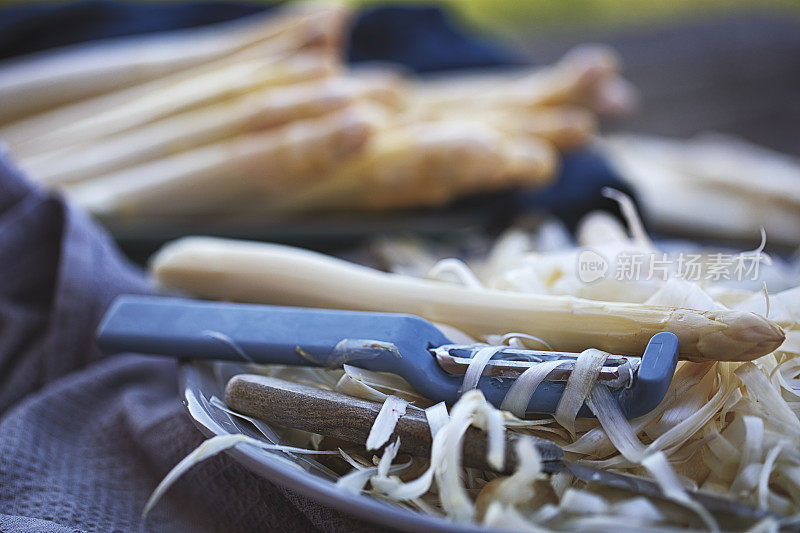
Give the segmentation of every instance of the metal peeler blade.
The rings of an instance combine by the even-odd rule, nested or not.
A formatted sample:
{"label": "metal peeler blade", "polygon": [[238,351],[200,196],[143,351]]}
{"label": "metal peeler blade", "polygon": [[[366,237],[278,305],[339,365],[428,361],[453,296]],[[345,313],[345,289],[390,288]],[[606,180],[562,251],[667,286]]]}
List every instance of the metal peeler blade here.
{"label": "metal peeler blade", "polygon": [[[228,360],[253,363],[332,367],[348,364],[369,370],[393,373],[402,377],[421,394],[433,400],[452,404],[458,399],[463,378],[444,369],[430,350],[454,344],[430,322],[413,315],[332,310],[202,301],[187,299],[128,295],[117,298],[106,313],[97,333],[98,346],[107,353],[130,352],[186,358]],[[641,416],[654,408],[664,396],[674,373],[678,355],[678,338],[670,332],[661,332],[651,339],[635,371],[624,386],[611,390],[627,417]],[[537,387],[528,405],[527,414],[554,414],[567,383],[555,376]],[[478,387],[492,404],[499,406],[513,382],[512,377],[485,375],[479,380]],[[591,411],[584,404],[578,416],[592,417]]]}
{"label": "metal peeler blade", "polygon": [[[559,360],[564,362],[547,376],[547,381],[567,381],[573,369],[579,354],[575,353],[534,350],[509,347],[503,347],[487,364],[483,371],[482,375],[505,378],[516,378],[529,368],[545,361]],[[629,387],[633,385],[635,374],[641,362],[641,358],[616,355],[609,355],[598,375],[598,380],[611,388]],[[487,344],[476,344],[474,345],[445,345],[430,349],[445,372],[461,375],[465,374],[475,352]]]}

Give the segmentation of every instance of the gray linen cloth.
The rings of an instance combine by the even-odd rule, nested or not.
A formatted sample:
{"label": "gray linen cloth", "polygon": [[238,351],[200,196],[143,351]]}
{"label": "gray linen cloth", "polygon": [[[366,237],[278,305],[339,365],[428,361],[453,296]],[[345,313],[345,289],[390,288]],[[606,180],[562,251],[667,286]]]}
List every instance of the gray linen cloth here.
{"label": "gray linen cloth", "polygon": [[157,484],[174,465],[204,440],[185,414],[177,393],[176,362],[128,354],[103,358],[93,344],[93,333],[103,312],[114,296],[120,293],[149,293],[155,290],[143,273],[124,260],[105,231],[60,199],[32,187],[0,151],[0,532],[142,531],[359,531],[369,526],[260,479],[222,453],[194,468],[172,487],[145,520],[140,517],[143,505]]}

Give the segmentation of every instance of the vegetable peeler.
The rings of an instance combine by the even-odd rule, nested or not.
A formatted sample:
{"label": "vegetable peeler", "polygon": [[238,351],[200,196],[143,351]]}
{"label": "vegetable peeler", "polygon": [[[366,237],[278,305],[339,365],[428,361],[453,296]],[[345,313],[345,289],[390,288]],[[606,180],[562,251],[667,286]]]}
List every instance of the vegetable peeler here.
{"label": "vegetable peeler", "polygon": [[[336,392],[273,377],[240,373],[229,380],[225,390],[225,405],[237,413],[282,426],[304,430],[363,446],[381,408],[381,403],[355,398]],[[540,456],[542,471],[552,475],[564,471],[589,484],[613,491],[652,498],[669,505],[670,499],[653,480],[598,468],[565,459],[563,451],[556,443],[526,434],[526,439],[531,439]],[[743,523],[750,523],[770,517],[778,521],[781,517],[765,509],[759,509],[703,491],[687,489],[689,496],[714,514],[723,530],[740,529]],[[505,462],[501,467],[487,462],[487,433],[471,426],[465,433],[461,446],[463,465],[510,475],[519,466],[514,443],[519,436],[512,431],[506,432]],[[408,410],[402,415],[388,440],[392,443],[399,439],[399,452],[420,457],[430,457],[432,441],[430,427],[423,410],[409,406]],[[677,512],[682,514],[686,510],[678,508]]]}
{"label": "vegetable peeler", "polygon": [[[373,371],[393,373],[402,377],[425,397],[452,405],[459,397],[464,373],[469,360],[483,345],[456,345],[431,323],[417,316],[401,314],[317,309],[207,301],[164,297],[123,295],[113,302],[98,328],[97,343],[107,353],[128,352],[199,359],[228,360],[253,363],[332,367],[347,364]],[[633,419],[650,411],[663,399],[671,380],[678,360],[678,339],[673,333],[662,332],[652,336],[642,357],[610,356],[597,378],[608,386],[626,416]],[[493,405],[499,406],[517,375],[530,365],[547,360],[558,359],[565,361],[537,387],[528,404],[527,414],[554,414],[566,386],[569,370],[579,354],[521,349],[504,346],[499,348],[478,381],[478,388]],[[592,417],[590,409],[584,404],[577,416]]]}

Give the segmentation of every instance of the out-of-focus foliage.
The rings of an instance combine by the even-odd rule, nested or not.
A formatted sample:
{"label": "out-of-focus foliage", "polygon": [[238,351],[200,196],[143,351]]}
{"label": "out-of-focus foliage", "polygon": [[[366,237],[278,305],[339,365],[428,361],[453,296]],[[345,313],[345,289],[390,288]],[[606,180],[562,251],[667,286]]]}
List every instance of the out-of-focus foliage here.
{"label": "out-of-focus foliage", "polygon": [[[393,3],[406,5],[421,4],[436,4],[448,7],[472,25],[494,32],[512,33],[520,37],[532,29],[555,29],[567,26],[615,26],[652,21],[708,16],[721,16],[744,12],[776,12],[800,17],[800,3],[795,0],[656,0],[644,2],[637,0],[415,0],[399,0]],[[369,5],[384,5],[392,3],[386,0],[347,0],[352,4],[360,6]]]}

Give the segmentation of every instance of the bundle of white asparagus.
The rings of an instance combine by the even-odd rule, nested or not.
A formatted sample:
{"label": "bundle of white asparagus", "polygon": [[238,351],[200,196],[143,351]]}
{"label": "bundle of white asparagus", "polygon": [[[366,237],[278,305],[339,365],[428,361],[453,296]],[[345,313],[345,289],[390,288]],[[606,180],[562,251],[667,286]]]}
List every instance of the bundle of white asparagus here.
{"label": "bundle of white asparagus", "polygon": [[130,218],[254,213],[279,215],[301,211],[341,209],[375,209],[444,204],[461,195],[522,185],[536,187],[549,183],[558,167],[558,152],[586,143],[593,135],[598,115],[624,112],[632,106],[632,92],[619,75],[616,54],[600,46],[575,49],[554,66],[503,74],[480,74],[429,81],[414,80],[387,70],[350,71],[339,58],[348,12],[339,5],[292,4],[268,15],[205,28],[80,46],[0,66],[0,138],[27,173],[45,187],[62,191],[79,205],[102,217]]}
{"label": "bundle of white asparagus", "polygon": [[[487,403],[478,391],[468,389],[451,409],[428,401],[400,378],[347,366],[340,370],[264,365],[247,369],[383,403],[382,413],[403,413],[407,402],[424,409],[434,437],[430,460],[397,456],[397,443],[389,440],[395,422],[379,415],[370,434],[373,448],[340,450],[341,442],[293,430],[271,444],[240,435],[215,437],[177,466],[156,491],[150,505],[192,464],[231,446],[255,446],[269,459],[285,450],[298,454],[329,454],[342,462],[327,462],[340,490],[373,495],[424,513],[506,531],[732,531],[773,532],[795,530],[800,519],[800,280],[796,272],[777,275],[778,261],[766,261],[753,284],[710,277],[713,253],[701,257],[702,275],[697,282],[674,270],[664,279],[643,273],[629,279],[606,278],[586,283],[579,278],[579,256],[585,249],[606,257],[655,253],[677,263],[685,250],[666,252],[649,240],[628,203],[630,232],[607,214],[588,215],[579,229],[580,249],[553,238],[512,229],[495,243],[488,255],[468,260],[444,259],[422,246],[392,241],[379,247],[388,263],[407,274],[389,274],[300,250],[257,243],[191,238],[168,245],[152,260],[152,271],[161,284],[208,298],[416,313],[438,322],[459,342],[483,341],[520,347],[579,350],[594,347],[634,354],[654,331],[669,330],[680,336],[682,360],[664,400],[649,414],[627,421],[604,385],[596,381],[598,368],[570,378],[555,417],[519,418],[512,407],[541,381],[529,380],[508,393],[502,411]],[[594,467],[654,479],[664,492],[660,499],[582,481],[566,471],[548,477],[527,434],[549,439],[564,447],[568,459]],[[461,466],[463,433],[471,425],[487,432],[491,465],[493,442],[503,442],[504,432],[523,437],[515,447],[520,466],[510,477]],[[732,519],[706,509],[685,489],[701,489],[722,498],[770,511],[761,520]],[[598,418],[576,418],[577,409],[585,400]],[[766,281],[780,285],[781,291],[770,295],[759,286]],[[604,353],[587,349],[579,358]],[[763,254],[761,247],[743,257]]]}
{"label": "bundle of white asparagus", "polygon": [[637,191],[646,213],[657,229],[689,235],[746,240],[758,235],[760,228],[765,227],[771,242],[794,246],[800,245],[800,160],[727,135],[706,133],[687,140],[670,139],[639,134],[616,135],[604,139],[601,145],[621,175]]}

